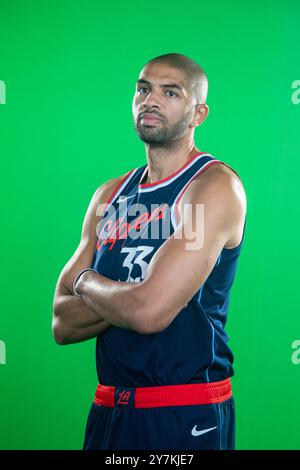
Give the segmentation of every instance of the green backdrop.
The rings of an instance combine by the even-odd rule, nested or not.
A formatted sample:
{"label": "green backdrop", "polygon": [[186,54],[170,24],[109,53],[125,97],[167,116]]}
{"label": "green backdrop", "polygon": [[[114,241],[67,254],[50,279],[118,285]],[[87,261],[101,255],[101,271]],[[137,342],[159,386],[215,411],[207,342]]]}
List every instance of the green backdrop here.
{"label": "green backdrop", "polygon": [[133,131],[131,104],[136,80],[144,63],[155,56],[169,52],[179,52],[197,61],[208,74],[210,115],[196,133],[196,146],[235,167],[242,179],[248,196],[247,230],[236,279],[232,291],[227,332],[235,356],[233,385],[237,412],[237,449],[300,449],[299,421],[300,417],[299,394],[300,387],[299,252],[297,245],[299,237],[300,63],[300,4],[298,0],[235,2],[206,2],[116,1],[103,4],[97,0],[77,1],[22,1],[6,2],[0,1],[0,67],[1,241],[0,392],[0,449],[81,449],[85,423],[97,382],[94,360],[95,341],[62,347],[55,344],[51,331],[52,299],[59,272],[78,246],[85,211],[96,188],[107,180],[145,163],[144,145]]}

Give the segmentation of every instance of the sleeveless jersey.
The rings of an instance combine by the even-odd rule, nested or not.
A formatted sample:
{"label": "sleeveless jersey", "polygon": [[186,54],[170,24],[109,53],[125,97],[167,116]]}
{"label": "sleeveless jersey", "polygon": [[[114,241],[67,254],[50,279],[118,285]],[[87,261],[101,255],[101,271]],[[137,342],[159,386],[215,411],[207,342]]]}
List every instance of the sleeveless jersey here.
{"label": "sleeveless jersey", "polygon": [[[233,355],[228,345],[228,337],[224,330],[228,312],[230,291],[236,272],[238,259],[243,241],[243,237],[239,245],[231,249],[223,248],[211,273],[198,291],[164,331],[158,333],[142,334],[134,331],[113,326],[96,339],[96,363],[99,382],[104,385],[131,387],[155,386],[209,382],[223,380],[233,375]],[[97,232],[98,238],[91,267],[111,280],[126,282],[142,282],[146,277],[148,265],[158,249],[174,231],[177,225],[176,207],[184,191],[195,177],[215,163],[224,163],[203,151],[194,156],[180,169],[168,177],[151,184],[143,184],[148,169],[146,165],[130,171],[119,184],[109,199]]]}

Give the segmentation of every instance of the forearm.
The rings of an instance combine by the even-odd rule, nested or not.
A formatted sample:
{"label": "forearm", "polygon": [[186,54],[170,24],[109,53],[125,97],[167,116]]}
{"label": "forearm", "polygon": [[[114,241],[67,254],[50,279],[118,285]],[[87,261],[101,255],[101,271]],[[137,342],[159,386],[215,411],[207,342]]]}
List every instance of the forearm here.
{"label": "forearm", "polygon": [[100,335],[106,331],[112,325],[103,319],[100,315],[94,311],[81,299],[77,296],[71,295],[62,295],[54,302],[53,333],[55,340],[60,344],[69,344],[84,341]]}
{"label": "forearm", "polygon": [[88,271],[82,274],[76,286],[76,290],[81,296],[86,305],[103,317],[109,323],[122,328],[139,331],[142,300],[140,285],[141,284],[113,281],[96,273]]}

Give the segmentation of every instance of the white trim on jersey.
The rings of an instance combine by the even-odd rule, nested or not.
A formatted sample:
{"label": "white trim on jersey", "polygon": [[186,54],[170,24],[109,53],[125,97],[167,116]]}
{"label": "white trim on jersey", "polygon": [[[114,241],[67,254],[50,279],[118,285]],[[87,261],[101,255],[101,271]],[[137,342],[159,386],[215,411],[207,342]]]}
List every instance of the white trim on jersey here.
{"label": "white trim on jersey", "polygon": [[[211,154],[206,153],[198,156],[193,159],[192,160],[188,165],[183,167],[182,170],[177,173],[171,178],[166,181],[157,184],[153,183],[153,186],[148,187],[144,188],[140,186],[139,182],[138,188],[138,192],[141,193],[146,192],[150,192],[155,190],[166,186],[170,184],[183,174],[186,171],[192,167],[195,163],[196,162],[203,158],[208,156],[214,158]],[[142,181],[145,175],[148,168],[148,166],[147,165],[140,180],[141,181]]]}
{"label": "white trim on jersey", "polygon": [[212,162],[217,163],[225,163],[217,159],[213,159],[204,164],[195,174],[191,176],[191,177],[176,197],[172,205],[171,210],[171,221],[174,229],[175,231],[179,224],[177,224],[176,220],[175,211],[177,202],[179,198],[181,198],[185,191],[187,187],[196,176],[206,169],[206,167],[210,165]]}

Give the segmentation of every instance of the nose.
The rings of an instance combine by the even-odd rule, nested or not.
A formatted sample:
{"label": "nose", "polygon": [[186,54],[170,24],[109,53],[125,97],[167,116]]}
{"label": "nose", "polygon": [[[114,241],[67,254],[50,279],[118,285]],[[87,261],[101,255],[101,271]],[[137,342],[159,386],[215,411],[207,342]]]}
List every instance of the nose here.
{"label": "nose", "polygon": [[142,105],[143,106],[147,108],[151,108],[154,107],[159,108],[160,106],[160,101],[157,94],[152,91],[150,91],[144,99]]}

